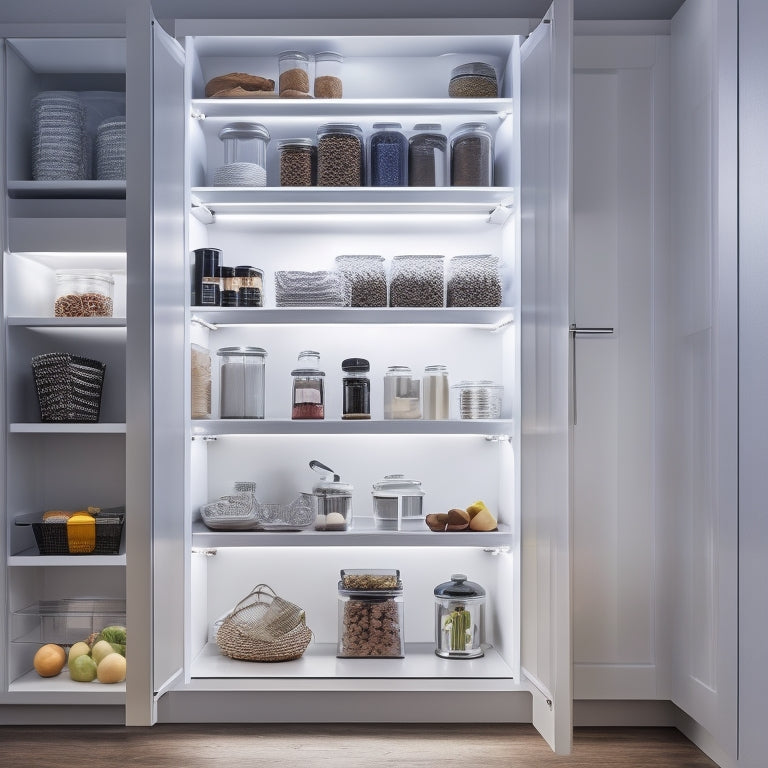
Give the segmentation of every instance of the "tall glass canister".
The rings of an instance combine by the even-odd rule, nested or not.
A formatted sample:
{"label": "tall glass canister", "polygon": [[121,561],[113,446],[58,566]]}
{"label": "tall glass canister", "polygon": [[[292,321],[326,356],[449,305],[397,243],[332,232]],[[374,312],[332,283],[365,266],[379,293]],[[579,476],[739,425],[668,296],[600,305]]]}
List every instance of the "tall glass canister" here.
{"label": "tall glass canister", "polygon": [[320,354],[316,351],[306,350],[298,354],[298,367],[290,372],[293,378],[292,389],[292,403],[291,418],[295,420],[312,419],[324,419],[324,381],[325,373],[319,369]]}
{"label": "tall glass canister", "polygon": [[265,409],[265,360],[267,353],[262,347],[221,347],[217,352],[220,362],[220,418],[264,419]]}

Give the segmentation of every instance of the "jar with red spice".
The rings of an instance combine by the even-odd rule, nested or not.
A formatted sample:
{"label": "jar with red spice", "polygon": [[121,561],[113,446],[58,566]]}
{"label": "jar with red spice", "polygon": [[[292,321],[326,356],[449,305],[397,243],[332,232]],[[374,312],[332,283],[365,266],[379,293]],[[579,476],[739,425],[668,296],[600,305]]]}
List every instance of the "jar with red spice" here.
{"label": "jar with red spice", "polygon": [[298,354],[298,367],[291,372],[293,378],[292,393],[292,407],[291,418],[295,420],[306,419],[324,419],[324,381],[325,373],[319,369],[320,356],[318,352],[307,350]]}

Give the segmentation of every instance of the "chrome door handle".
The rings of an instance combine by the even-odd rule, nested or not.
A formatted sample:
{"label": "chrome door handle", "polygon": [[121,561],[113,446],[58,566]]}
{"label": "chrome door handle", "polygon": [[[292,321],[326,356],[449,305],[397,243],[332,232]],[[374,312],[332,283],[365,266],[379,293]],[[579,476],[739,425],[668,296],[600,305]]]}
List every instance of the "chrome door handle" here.
{"label": "chrome door handle", "polygon": [[571,359],[572,363],[571,380],[571,412],[572,416],[571,421],[572,426],[576,426],[577,420],[576,391],[576,349],[575,340],[577,334],[588,335],[609,335],[614,333],[614,327],[579,327],[574,323],[569,326],[571,349]]}

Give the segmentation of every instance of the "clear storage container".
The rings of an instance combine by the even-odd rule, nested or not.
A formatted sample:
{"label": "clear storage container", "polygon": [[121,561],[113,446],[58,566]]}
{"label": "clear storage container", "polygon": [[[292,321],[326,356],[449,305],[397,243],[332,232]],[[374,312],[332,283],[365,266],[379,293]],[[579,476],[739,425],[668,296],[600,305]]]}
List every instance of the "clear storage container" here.
{"label": "clear storage container", "polygon": [[498,98],[498,86],[496,72],[493,67],[483,62],[471,62],[452,69],[448,92],[451,98]]}
{"label": "clear storage container", "polygon": [[393,257],[390,271],[389,302],[390,307],[444,307],[444,257],[440,255],[397,255]]}
{"label": "clear storage container", "polygon": [[492,136],[485,123],[467,123],[458,127],[451,138],[451,186],[470,187],[488,187],[493,185],[493,143]]}
{"label": "clear storage container", "polygon": [[376,123],[372,126],[373,132],[369,139],[369,155],[370,185],[377,187],[389,187],[408,186],[408,141],[401,131],[402,127],[400,123]]}
{"label": "clear storage container", "polygon": [[290,372],[293,378],[292,389],[292,407],[291,418],[295,420],[312,419],[324,419],[324,381],[325,373],[319,369],[320,356],[318,352],[307,350],[298,354],[298,367]]}
{"label": "clear storage container", "polygon": [[345,376],[342,381],[343,397],[342,420],[363,420],[371,418],[370,409],[370,380],[368,375],[370,368],[369,361],[362,358],[348,358],[343,361],[341,366]]}
{"label": "clear storage container", "polygon": [[435,617],[436,655],[445,658],[476,658],[484,655],[482,644],[484,639],[486,590],[478,584],[467,580],[467,576],[463,574],[453,574],[449,582],[443,583],[434,588],[435,604]]}
{"label": "clear storage container", "polygon": [[263,348],[246,346],[220,348],[217,353],[220,358],[220,418],[264,419],[265,407],[265,360],[267,353]]}
{"label": "clear storage container", "polygon": [[348,123],[324,124],[317,129],[317,142],[318,186],[362,186],[364,182],[363,135],[360,126]]}
{"label": "clear storage container", "polygon": [[54,316],[59,317],[113,317],[113,303],[114,279],[111,273],[72,269],[72,270],[56,270],[56,295],[54,305]]}
{"label": "clear storage container", "polygon": [[212,386],[211,373],[211,358],[209,350],[197,344],[191,344],[191,419],[205,419],[211,417],[211,390]]}
{"label": "clear storage container", "polygon": [[452,386],[454,417],[461,419],[497,419],[501,417],[502,406],[503,386],[488,380],[481,380],[477,381],[464,381]]}
{"label": "clear storage container", "polygon": [[337,658],[403,658],[405,653],[403,589],[398,570],[373,570],[354,569],[342,570],[338,588],[338,637]]}
{"label": "clear storage container", "polygon": [[310,57],[303,52],[292,50],[280,53],[278,58],[279,70],[279,95],[284,98],[307,98],[310,94],[310,84],[309,69]]}
{"label": "clear storage container", "polygon": [[382,480],[374,482],[372,489],[374,520],[377,528],[381,530],[420,530],[424,529],[423,504],[424,492],[420,481],[409,479],[401,474],[386,475]]}
{"label": "clear storage container", "polygon": [[317,182],[317,154],[315,145],[312,139],[307,138],[284,139],[278,143],[280,159],[280,186],[314,186]]}
{"label": "clear storage container", "polygon": [[315,54],[314,97],[319,98],[342,98],[343,92],[342,72],[344,59],[342,55],[335,52],[326,51]]}
{"label": "clear storage container", "polygon": [[430,365],[425,367],[422,381],[423,403],[422,418],[429,420],[446,420],[450,418],[450,397],[448,368],[444,365]]}
{"label": "clear storage container", "polygon": [[490,255],[460,255],[450,259],[447,269],[446,292],[446,306],[451,307],[493,307],[502,305],[502,289],[501,274],[498,257]]}
{"label": "clear storage container", "polygon": [[343,278],[350,298],[350,307],[387,307],[387,279],[384,264],[384,257],[377,255],[340,255],[335,258],[336,267]]}
{"label": "clear storage container", "polygon": [[270,135],[266,128],[259,123],[230,123],[221,129],[219,136],[223,146],[223,164],[214,171],[213,186],[237,187],[265,187],[267,182],[267,167],[266,158],[267,146],[270,140]]}
{"label": "clear storage container", "polygon": [[409,140],[409,159],[408,182],[409,186],[440,187],[448,186],[448,168],[447,137],[442,133],[440,124],[416,124],[414,128],[415,133]]}
{"label": "clear storage container", "polygon": [[421,418],[420,380],[413,377],[412,372],[408,366],[389,366],[384,377],[384,419],[417,419]]}
{"label": "clear storage container", "polygon": [[312,460],[309,464],[310,468],[320,473],[323,477],[313,485],[312,498],[313,508],[316,514],[315,521],[315,529],[321,531],[342,531],[349,530],[352,526],[352,496],[353,488],[350,484],[341,482],[340,476],[327,466],[316,460]]}

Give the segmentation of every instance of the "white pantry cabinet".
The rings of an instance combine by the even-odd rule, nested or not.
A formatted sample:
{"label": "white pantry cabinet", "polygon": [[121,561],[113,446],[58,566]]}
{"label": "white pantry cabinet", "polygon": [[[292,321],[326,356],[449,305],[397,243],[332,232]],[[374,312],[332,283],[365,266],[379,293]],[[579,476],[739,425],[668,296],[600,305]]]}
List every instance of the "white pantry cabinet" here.
{"label": "white pantry cabinet", "polygon": [[[560,1],[532,32],[527,22],[305,21],[175,22],[175,40],[153,21],[149,9],[132,9],[128,19],[128,110],[133,117],[128,144],[128,303],[138,316],[129,324],[127,368],[144,372],[153,385],[128,392],[128,505],[138,511],[128,523],[128,548],[133,554],[128,587],[132,648],[141,643],[140,671],[127,690],[127,721],[134,724],[179,720],[426,721],[475,718],[501,722],[532,720],[557,751],[570,750],[570,680],[568,419],[571,3]],[[356,122],[366,134],[377,121],[398,121],[409,131],[416,123],[439,122],[449,135],[460,123],[485,122],[494,136],[494,186],[487,188],[280,188],[276,180],[277,140],[298,135],[312,135],[326,122]],[[492,253],[503,263],[503,307],[492,309],[288,309],[275,306],[273,274],[279,269],[327,269],[343,253],[409,254]],[[349,532],[211,532],[201,523],[198,508],[242,480],[256,481],[261,501],[286,502],[311,488],[313,457],[331,466],[353,485],[354,528]],[[338,570],[352,567],[399,568],[404,584],[405,659],[368,661],[336,659]],[[315,639],[301,660],[274,665],[235,662],[219,655],[210,626],[261,581],[304,608]],[[384,421],[381,380],[388,365],[407,364],[417,372],[437,361],[448,365],[452,379],[488,378],[505,384],[501,419],[489,421]],[[219,420],[215,378],[212,419],[190,420],[190,343],[211,349],[250,344],[266,348],[266,418],[262,421]],[[277,54],[287,49],[340,51],[344,56],[344,98],[336,100],[205,100],[204,84],[214,76],[238,70],[277,78]],[[370,492],[373,481],[396,471],[417,477],[425,484],[425,512],[438,512],[482,498],[498,513],[499,530],[488,534],[382,533],[374,530]],[[434,587],[459,569],[487,588],[489,596],[485,657],[460,665],[434,655]],[[222,248],[225,265],[252,264],[265,270],[265,307],[260,309],[210,310],[189,306],[191,251],[203,246]],[[208,180],[221,152],[217,133],[227,123],[245,120],[263,123],[271,135],[266,188],[210,188]],[[290,374],[299,350],[318,349],[327,375],[326,419],[316,423],[289,420]],[[340,420],[341,360],[351,355],[371,359],[372,419],[354,423]],[[499,99],[446,99],[450,71],[459,63],[488,60],[500,75]]]}

